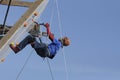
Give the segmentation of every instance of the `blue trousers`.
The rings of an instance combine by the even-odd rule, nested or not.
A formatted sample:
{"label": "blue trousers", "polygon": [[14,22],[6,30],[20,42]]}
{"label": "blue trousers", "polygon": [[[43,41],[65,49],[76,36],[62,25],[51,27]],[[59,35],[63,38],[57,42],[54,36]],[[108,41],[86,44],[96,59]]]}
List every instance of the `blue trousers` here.
{"label": "blue trousers", "polygon": [[34,44],[31,44],[32,48],[34,48],[37,54],[42,57],[49,57],[50,55],[49,50],[46,44],[44,43],[38,43],[40,42],[36,41],[36,38],[31,35],[29,35],[23,39],[18,46],[19,49],[21,50],[27,46],[28,44],[32,43]]}

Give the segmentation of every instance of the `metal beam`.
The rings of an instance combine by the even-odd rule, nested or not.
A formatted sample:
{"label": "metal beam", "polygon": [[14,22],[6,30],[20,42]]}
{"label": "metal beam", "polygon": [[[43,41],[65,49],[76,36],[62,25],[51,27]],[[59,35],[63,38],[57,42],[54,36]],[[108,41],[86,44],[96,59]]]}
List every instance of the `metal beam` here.
{"label": "metal beam", "polygon": [[32,14],[37,8],[41,3],[43,0],[39,0],[35,1],[33,5],[31,5],[24,15],[19,19],[17,23],[13,24],[15,25],[9,30],[11,31],[8,31],[6,35],[0,40],[0,48],[1,50],[2,46],[4,46],[4,45],[12,36],[19,28],[19,26],[20,28],[23,23],[24,25],[24,23]]}
{"label": "metal beam", "polygon": [[[18,6],[25,7],[29,7],[35,2],[31,2],[19,1],[12,0],[11,6]],[[0,3],[0,4],[4,5],[8,5],[9,1],[10,0],[2,0]]]}

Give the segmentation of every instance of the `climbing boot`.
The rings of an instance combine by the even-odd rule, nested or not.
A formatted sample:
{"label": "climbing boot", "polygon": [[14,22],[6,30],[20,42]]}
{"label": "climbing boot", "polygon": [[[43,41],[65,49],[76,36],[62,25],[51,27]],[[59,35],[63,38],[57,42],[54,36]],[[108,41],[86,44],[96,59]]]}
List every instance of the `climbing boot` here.
{"label": "climbing boot", "polygon": [[20,51],[18,47],[16,46],[13,45],[15,44],[11,44],[9,45],[11,49],[15,52],[15,54],[19,52]]}

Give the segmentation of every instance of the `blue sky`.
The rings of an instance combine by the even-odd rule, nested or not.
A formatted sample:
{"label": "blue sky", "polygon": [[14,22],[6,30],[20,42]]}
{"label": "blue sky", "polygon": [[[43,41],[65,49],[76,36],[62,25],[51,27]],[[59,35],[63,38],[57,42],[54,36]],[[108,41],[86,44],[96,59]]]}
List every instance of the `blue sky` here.
{"label": "blue sky", "polygon": [[[118,0],[66,0],[58,0],[60,15],[61,22],[63,35],[68,36],[70,37],[71,41],[71,45],[68,47],[64,48],[66,57],[67,67],[69,74],[68,73],[69,80],[120,80],[120,62],[119,64],[120,58],[120,30],[120,4],[119,6],[120,1]],[[27,47],[18,54],[16,56],[12,51],[4,63],[0,64],[0,71],[1,79],[4,80],[15,80],[26,59],[30,53],[33,49],[28,45]],[[19,80],[50,80],[51,78],[50,74],[46,60],[44,62],[34,51],[33,53],[21,76],[20,76]],[[55,34],[56,38],[60,38],[60,34],[58,25],[57,10],[55,5],[54,4],[54,0],[50,0],[50,1],[42,15],[39,20],[39,22],[50,22],[50,20],[53,4],[54,6],[54,15],[51,26],[51,31]],[[62,53],[62,51],[59,51],[55,58],[52,60],[50,60],[51,65],[53,73],[55,80],[66,80],[66,76],[64,63],[64,59]],[[26,9],[24,8],[19,8],[11,7],[9,17],[8,15],[8,20],[5,24],[12,25],[13,25],[23,13]],[[4,6],[0,6],[0,23],[3,23],[4,14],[5,12],[5,8]]]}

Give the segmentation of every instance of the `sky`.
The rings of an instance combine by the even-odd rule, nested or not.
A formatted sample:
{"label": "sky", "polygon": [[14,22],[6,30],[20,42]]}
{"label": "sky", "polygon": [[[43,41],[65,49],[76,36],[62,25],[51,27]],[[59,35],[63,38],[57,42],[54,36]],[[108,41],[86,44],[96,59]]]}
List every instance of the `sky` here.
{"label": "sky", "polygon": [[[68,76],[68,80],[120,80],[120,49],[120,4],[119,6],[120,1],[118,0],[58,0],[59,10],[58,12],[54,0],[50,0],[46,8],[39,19],[38,22],[47,22],[51,23],[51,30],[54,34],[56,38],[59,38],[61,35],[69,37],[71,41],[71,45],[67,47],[64,48],[64,51],[61,49],[53,60],[49,60],[52,70],[53,75],[55,80],[66,80],[66,76]],[[47,60],[44,60],[36,54],[29,44],[26,48],[17,54],[15,54],[12,52],[8,56],[5,61],[5,62],[0,64],[0,79],[3,80],[15,80],[19,73],[25,61],[31,52],[33,51],[33,52],[30,58],[23,71],[18,80],[52,80],[51,77],[48,65]],[[12,7],[11,6],[7,22],[5,23],[8,25],[13,25],[21,16],[27,9],[26,8]],[[3,21],[6,7],[0,5],[0,22],[2,25]],[[62,28],[62,33],[60,33],[59,24],[59,18],[60,20],[60,24]],[[62,52],[64,52],[65,56],[66,66],[65,68],[64,60],[64,56]],[[60,18],[57,17],[59,11]],[[52,20],[51,18],[52,15]]]}

